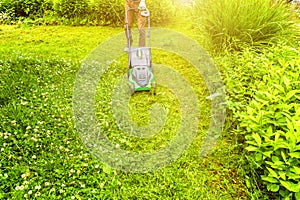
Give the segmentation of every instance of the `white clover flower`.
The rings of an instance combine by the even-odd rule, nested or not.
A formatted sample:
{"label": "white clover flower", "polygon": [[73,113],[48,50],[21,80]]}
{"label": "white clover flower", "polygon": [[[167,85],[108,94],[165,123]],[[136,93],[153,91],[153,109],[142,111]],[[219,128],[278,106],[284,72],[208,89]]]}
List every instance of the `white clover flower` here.
{"label": "white clover flower", "polygon": [[26,101],[21,101],[21,105],[25,105],[29,103]]}
{"label": "white clover flower", "polygon": [[31,129],[31,126],[27,126],[26,129],[27,130]]}
{"label": "white clover flower", "polygon": [[35,154],[34,156],[33,154],[32,159],[36,159],[37,158]]}
{"label": "white clover flower", "polygon": [[8,178],[8,174],[6,172],[4,175],[5,178]]}
{"label": "white clover flower", "polygon": [[35,186],[36,191],[37,190],[40,190],[42,188],[40,187],[42,186],[39,185]]}
{"label": "white clover flower", "polygon": [[45,182],[45,186],[49,186],[51,184],[49,182]]}
{"label": "white clover flower", "polygon": [[75,199],[75,196],[71,196],[71,199]]}
{"label": "white clover flower", "polygon": [[85,162],[83,166],[85,167],[88,167],[88,164],[86,163]]}
{"label": "white clover flower", "polygon": [[35,197],[39,197],[41,194],[42,193],[38,192],[35,194]]}
{"label": "white clover flower", "polygon": [[22,178],[26,178],[26,174],[22,174],[21,176]]}
{"label": "white clover flower", "polygon": [[98,163],[96,166],[95,164],[95,169],[98,169],[99,167]]}
{"label": "white clover flower", "polygon": [[33,193],[32,190],[29,190],[28,193],[30,195]]}

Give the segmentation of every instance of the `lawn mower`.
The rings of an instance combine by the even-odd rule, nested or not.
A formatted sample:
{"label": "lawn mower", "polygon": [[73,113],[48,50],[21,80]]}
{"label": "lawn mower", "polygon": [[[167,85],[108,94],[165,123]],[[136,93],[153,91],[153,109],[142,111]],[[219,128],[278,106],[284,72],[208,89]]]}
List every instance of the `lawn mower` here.
{"label": "lawn mower", "polygon": [[132,95],[138,91],[150,91],[154,94],[156,94],[156,85],[153,72],[152,59],[150,45],[150,13],[148,9],[145,9],[140,12],[142,16],[147,18],[148,22],[148,32],[147,37],[148,39],[146,47],[131,47],[132,43],[131,36],[131,31],[129,30],[128,19],[128,12],[132,10],[135,11],[140,9],[138,8],[131,8],[126,10],[126,33],[127,37],[128,57],[128,71],[127,75],[128,75],[130,94]]}

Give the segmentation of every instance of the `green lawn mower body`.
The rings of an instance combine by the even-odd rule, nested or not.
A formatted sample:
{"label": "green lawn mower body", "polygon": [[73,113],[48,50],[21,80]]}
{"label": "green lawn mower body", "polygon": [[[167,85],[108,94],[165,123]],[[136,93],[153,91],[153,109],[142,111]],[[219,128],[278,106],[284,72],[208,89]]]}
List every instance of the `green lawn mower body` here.
{"label": "green lawn mower body", "polygon": [[148,47],[143,47],[139,48],[131,48],[129,52],[129,61],[128,72],[129,86],[131,94],[132,94],[137,91],[152,91],[155,95],[156,91],[156,88],[154,76],[153,71],[151,55],[151,49]]}

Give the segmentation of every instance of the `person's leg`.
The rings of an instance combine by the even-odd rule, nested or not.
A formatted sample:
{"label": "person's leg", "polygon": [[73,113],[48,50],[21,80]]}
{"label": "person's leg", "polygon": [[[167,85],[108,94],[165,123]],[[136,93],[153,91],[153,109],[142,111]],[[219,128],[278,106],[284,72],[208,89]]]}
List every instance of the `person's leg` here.
{"label": "person's leg", "polygon": [[[127,33],[126,24],[126,15],[125,17],[124,24],[124,28],[127,41],[127,47],[129,47],[129,43],[130,41],[130,46],[132,45],[133,41],[132,37],[131,28],[133,24],[134,15],[134,11],[128,11],[127,15],[128,25],[128,31]],[[125,13],[128,9],[132,8],[132,4],[131,4],[130,0],[126,0],[125,7]]]}
{"label": "person's leg", "polygon": [[139,33],[139,45],[140,47],[144,47],[146,44],[146,40],[145,27],[147,23],[147,18],[142,16],[140,10],[137,14],[138,27]]}

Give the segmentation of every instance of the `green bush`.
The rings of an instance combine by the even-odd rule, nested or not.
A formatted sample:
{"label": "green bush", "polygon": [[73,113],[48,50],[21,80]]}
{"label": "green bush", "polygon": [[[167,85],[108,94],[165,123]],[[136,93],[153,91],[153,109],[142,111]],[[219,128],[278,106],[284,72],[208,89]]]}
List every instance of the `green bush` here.
{"label": "green bush", "polygon": [[235,50],[240,50],[247,46],[255,46],[263,44],[269,44],[276,41],[285,39],[292,42],[295,35],[294,24],[291,20],[292,13],[289,11],[289,7],[281,2],[275,3],[272,1],[260,0],[256,1],[250,0],[239,0],[241,1],[231,0],[218,1],[210,0],[197,0],[194,6],[194,11],[193,18],[195,22],[195,25],[199,30],[201,34],[206,34],[210,41],[211,45],[215,51],[223,51],[224,49]]}
{"label": "green bush", "polygon": [[[277,162],[276,157],[283,151],[287,161],[281,171],[286,173],[287,178],[291,174],[288,170],[294,171],[294,166],[300,165],[297,159],[291,157],[299,154],[294,154],[284,147],[277,146],[270,140],[275,140],[276,131],[281,134],[279,140],[285,140],[288,145],[294,138],[287,138],[291,131],[292,126],[299,126],[299,109],[300,101],[299,86],[300,80],[299,76],[300,72],[299,48],[294,48],[282,43],[266,48],[259,52],[256,52],[250,49],[245,49],[240,52],[236,52],[223,56],[215,57],[215,61],[218,66],[225,84],[227,92],[227,127],[231,138],[237,141],[237,147],[245,156],[245,181],[247,185],[252,191],[253,194],[259,195],[258,199],[263,199],[262,195],[269,195],[268,199],[275,199],[279,192],[274,192],[275,186],[268,185],[267,181],[269,178],[260,179],[269,175],[268,167],[278,174],[279,169],[273,169],[271,162]],[[278,179],[279,191],[284,196],[292,195]],[[264,154],[269,154],[272,148],[276,150],[267,159]],[[261,137],[261,146],[255,144]],[[258,150],[249,156],[249,150]],[[274,134],[271,136],[266,132],[272,130]],[[297,144],[299,147],[299,133],[297,133]],[[300,128],[294,128],[295,133]],[[272,138],[269,140],[265,139],[267,136]],[[299,150],[295,147],[294,151],[299,152]],[[284,84],[289,84],[288,88]],[[255,159],[264,159],[259,161]],[[299,182],[299,179],[293,182]],[[282,158],[280,161],[285,162]]]}
{"label": "green bush", "polygon": [[60,0],[56,2],[54,6],[55,11],[59,17],[65,18],[68,19],[83,19],[87,17],[89,13],[90,9],[89,4],[89,0]]}
{"label": "green bush", "polygon": [[147,1],[147,6],[151,13],[151,23],[154,25],[165,25],[171,21],[174,20],[176,21],[175,8],[171,0],[151,0]]}
{"label": "green bush", "polygon": [[125,1],[121,0],[109,0],[111,1],[103,0],[96,0],[94,3],[92,15],[94,20],[96,20],[98,24],[105,25],[112,25],[114,26],[118,25],[122,25],[124,18],[125,13],[124,10]]}
{"label": "green bush", "polygon": [[7,19],[11,20],[15,20],[19,17],[25,17],[36,18],[43,17],[47,10],[51,10],[52,8],[52,1],[50,0],[17,0],[13,1],[9,0],[3,0],[0,4],[0,11],[2,14],[2,21]]}
{"label": "green bush", "polygon": [[[121,25],[124,23],[125,13],[125,2],[122,0],[113,0],[109,1],[103,0],[96,0],[94,4],[94,8],[92,13],[91,14],[95,20],[101,24],[108,25]],[[151,24],[156,25],[164,25],[171,21],[171,20],[175,18],[175,11],[171,1],[169,0],[150,0],[152,1],[147,1],[147,6],[150,11],[151,15]]]}
{"label": "green bush", "polygon": [[246,133],[246,150],[252,152],[250,159],[258,169],[264,170],[261,177],[268,190],[272,192],[277,192],[283,197],[289,199],[294,195],[296,199],[300,197],[300,159],[300,92],[299,88],[300,80],[300,66],[299,51],[292,48],[282,46],[275,48],[274,52],[266,54],[262,57],[260,66],[268,72],[256,81],[257,88],[250,103],[244,112],[240,115],[241,123],[240,128],[242,133]]}
{"label": "green bush", "polygon": [[[124,23],[125,9],[125,2],[122,0],[112,0],[108,1],[104,0],[97,0],[93,1],[87,0],[30,0],[23,1],[19,0],[16,1],[4,0],[0,3],[0,23],[10,24],[17,20],[24,22],[22,23],[37,24],[54,24],[77,25],[84,25],[88,24],[95,25],[103,25],[120,26]],[[175,19],[175,10],[173,5],[170,0],[155,0],[147,2],[147,5],[151,12],[151,23],[154,25],[165,25],[173,19]]]}

